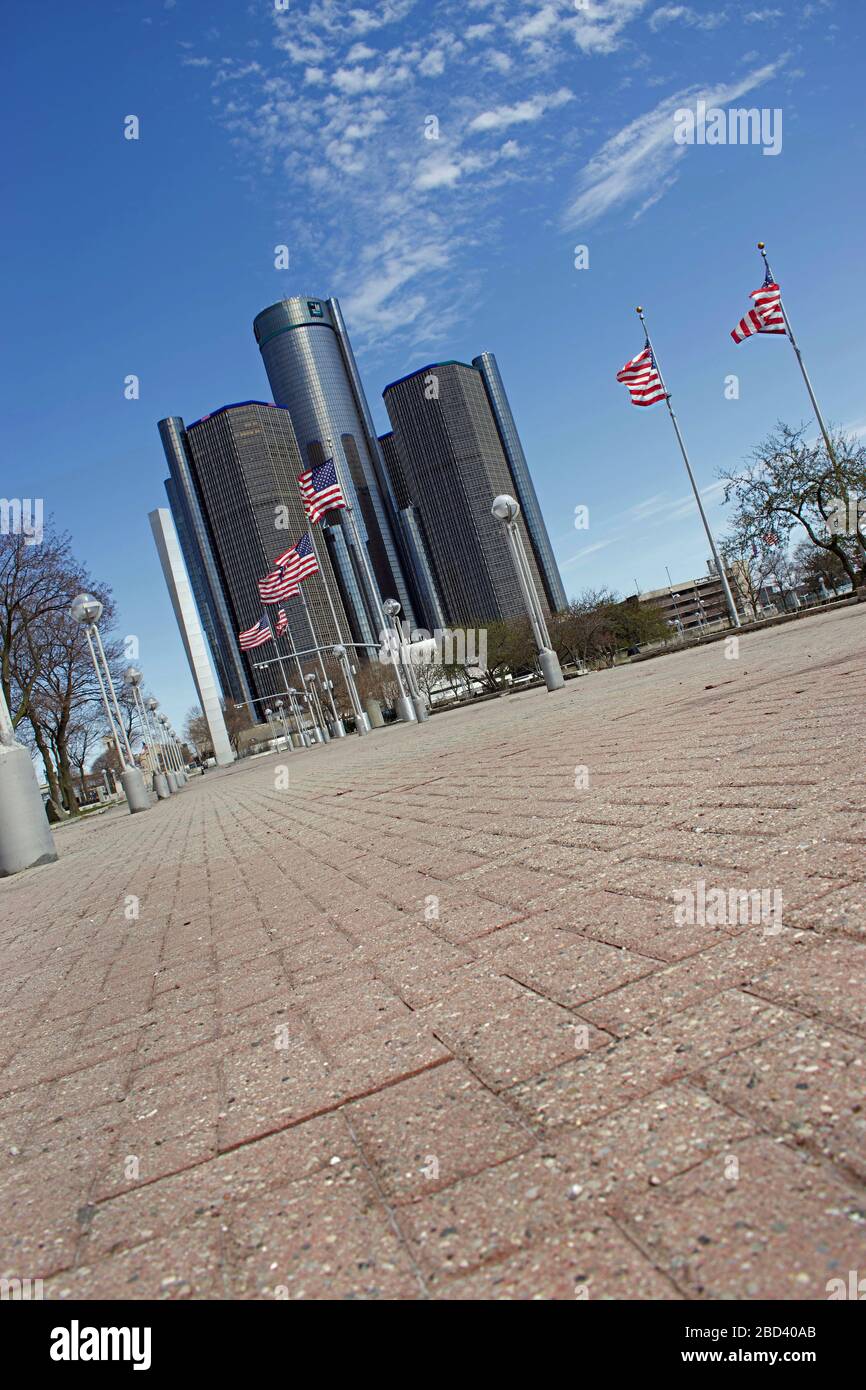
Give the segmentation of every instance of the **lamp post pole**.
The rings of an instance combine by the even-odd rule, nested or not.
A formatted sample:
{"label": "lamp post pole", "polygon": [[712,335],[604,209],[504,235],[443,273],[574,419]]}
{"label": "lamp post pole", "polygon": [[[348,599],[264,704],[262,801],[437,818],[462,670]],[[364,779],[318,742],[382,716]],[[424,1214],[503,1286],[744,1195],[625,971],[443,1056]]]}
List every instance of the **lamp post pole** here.
{"label": "lamp post pole", "polygon": [[493,516],[503,523],[517,576],[537,647],[539,664],[548,692],[564,687],[564,679],[558,658],[552,647],[543,612],[534,585],[517,523],[520,507],[516,499],[508,495],[500,495],[494,499],[491,509]]}
{"label": "lamp post pole", "polygon": [[141,696],[140,688],[143,678],[142,672],[137,667],[128,667],[124,675],[124,683],[131,690],[143,739],[148,748],[152,770],[153,790],[159,799],[167,799],[170,794],[165,775],[160,769],[153,736]]}
{"label": "lamp post pole", "polygon": [[158,764],[164,777],[169,794],[177,791],[176,780],[169,767],[159,728],[156,712],[158,708],[158,701],[152,696],[145,702],[148,712],[153,742]]}
{"label": "lamp post pole", "polygon": [[[116,747],[122,770],[120,779],[131,815],[151,808],[151,801],[140,769],[135,764],[125,730],[112,680],[97,625],[103,611],[103,604],[93,595],[82,592],[73,601],[70,611],[72,618],[83,627],[96,674],[107,719]],[[109,700],[109,690],[117,719],[116,725]],[[102,670],[97,657],[97,646],[102,662]]]}
{"label": "lamp post pole", "polygon": [[291,748],[291,741],[288,726],[286,721],[284,701],[280,698],[276,703],[279,714],[283,727],[286,751]]}
{"label": "lamp post pole", "polygon": [[[362,542],[351,502],[351,495],[347,488],[342,474],[342,470],[333,441],[329,438],[328,443],[340,487],[345,503],[345,510],[351,529],[359,562],[364,572],[371,600],[377,612],[381,636],[380,640],[384,640],[388,625],[376,582],[373,575],[366,547]],[[398,717],[405,722],[416,722],[417,717],[414,705],[407,693],[399,663],[394,669],[400,693],[396,702]]]}
{"label": "lamp post pole", "polygon": [[178,791],[184,786],[186,780],[183,773],[182,763],[173,731],[166,715],[162,712],[158,717],[164,731],[165,745],[167,750],[168,760],[175,777]]}
{"label": "lamp post pole", "polygon": [[[317,678],[315,673],[309,673],[305,678],[308,689],[322,733],[323,741],[328,742],[331,738],[317,689]],[[330,697],[333,705],[333,696]]]}
{"label": "lamp post pole", "polygon": [[354,714],[357,735],[365,735],[370,731],[367,716],[363,709],[358,691],[353,676],[346,648],[341,644],[337,644],[331,650],[340,665]]}
{"label": "lamp post pole", "polygon": [[[420,723],[430,717],[427,704],[418,684],[410,653],[410,645],[406,644],[407,659],[405,664],[406,678],[417,719]],[[383,601],[384,612],[390,619],[395,638],[393,646],[395,664],[403,662],[404,646],[399,620],[401,605],[396,598],[388,598]]]}

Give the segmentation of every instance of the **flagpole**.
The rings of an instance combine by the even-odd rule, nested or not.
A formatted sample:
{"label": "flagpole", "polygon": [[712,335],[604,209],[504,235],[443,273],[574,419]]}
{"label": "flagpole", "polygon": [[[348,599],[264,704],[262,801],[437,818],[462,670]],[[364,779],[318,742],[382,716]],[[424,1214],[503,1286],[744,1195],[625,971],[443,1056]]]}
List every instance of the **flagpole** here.
{"label": "flagpole", "polygon": [[[817,419],[837,481],[837,485],[841,488],[842,484],[839,467],[829,433],[819,406],[798,344],[795,337],[780,291],[779,304],[787,334],[801,370],[813,410]],[[761,254],[769,280],[776,284],[769,263],[764,242],[758,242],[757,246]]]}
{"label": "flagpole", "polygon": [[[334,441],[329,436],[328,444],[354,538],[357,556],[366,578],[371,601],[378,614],[380,629],[380,642],[385,643],[391,630],[383,608],[377,584],[375,580],[366,547],[362,544],[351,500],[351,495],[345,484]],[[404,722],[418,722],[414,706],[408,697],[400,660],[393,661],[393,669],[399,692],[397,703],[397,715]]]}
{"label": "flagpole", "polygon": [[[331,707],[334,722],[338,721],[338,717],[335,705],[331,685],[328,679],[320,649],[317,654],[322,677]],[[303,605],[307,621],[313,640],[313,645],[319,647],[318,635],[313,626],[311,615],[301,586],[303,582],[299,580],[298,585],[299,594]],[[324,584],[324,575],[321,576]]]}
{"label": "flagpole", "polygon": [[343,644],[344,640],[331,593],[327,581],[326,576],[321,564],[315,539],[315,524],[308,519],[308,531],[315,559],[319,569],[337,635],[338,643]]}
{"label": "flagpole", "polygon": [[705,512],[692,470],[684,441],[648,331],[642,308],[637,306],[636,311],[641,321],[645,333],[646,343],[650,350],[661,385],[664,392],[667,406],[689,479],[725,596],[731,625],[738,628],[741,624],[733,598],[724,566],[721,560],[709,522]]}

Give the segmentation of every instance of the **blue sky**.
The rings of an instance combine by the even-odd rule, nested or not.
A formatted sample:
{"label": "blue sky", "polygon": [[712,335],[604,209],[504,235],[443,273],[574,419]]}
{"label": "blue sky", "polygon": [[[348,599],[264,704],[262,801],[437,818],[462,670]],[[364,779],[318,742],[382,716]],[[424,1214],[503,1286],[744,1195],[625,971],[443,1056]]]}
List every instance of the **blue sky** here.
{"label": "blue sky", "polygon": [[[3,494],[40,497],[96,575],[114,586],[124,632],[138,635],[146,678],[176,722],[195,699],[147,523],[147,511],[165,502],[157,419],[175,413],[191,421],[228,401],[268,397],[267,380],[251,333],[254,314],[286,293],[340,296],[377,425],[387,428],[381,388],[427,361],[496,352],[569,593],[604,584],[628,592],[704,572],[707,550],[664,406],[635,410],[614,374],[643,345],[633,306],[642,302],[715,528],[725,528],[715,473],[742,458],[776,421],[808,419],[808,403],[787,342],[763,337],[735,347],[728,335],[762,277],[755,241],[764,238],[826,414],[837,423],[866,430],[862,377],[864,158],[862,78],[866,8],[859,0],[734,0],[686,5],[644,0],[381,0],[375,4],[264,0],[92,0],[80,6],[15,7],[16,61],[4,87],[12,200],[3,235],[8,286],[3,370],[7,420]],[[674,142],[674,112],[703,98],[711,105],[781,109],[782,150],[767,156],[759,145],[680,146]],[[574,530],[574,507],[589,506],[590,530]],[[139,116],[140,139],[123,139],[125,116]],[[140,377],[140,399],[123,398],[128,374]],[[289,270],[274,268],[274,247],[289,246]],[[724,398],[727,374],[739,375],[739,399]],[[575,246],[588,247],[589,268],[575,269]]]}

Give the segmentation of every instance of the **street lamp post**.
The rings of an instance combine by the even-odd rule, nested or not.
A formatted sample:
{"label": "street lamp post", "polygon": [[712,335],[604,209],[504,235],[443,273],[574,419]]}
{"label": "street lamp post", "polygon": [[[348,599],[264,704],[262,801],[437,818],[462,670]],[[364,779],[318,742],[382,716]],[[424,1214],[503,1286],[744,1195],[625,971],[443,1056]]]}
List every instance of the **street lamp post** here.
{"label": "street lamp post", "polygon": [[[106,715],[121,765],[121,782],[131,815],[151,808],[151,802],[140,768],[136,767],[125,729],[97,624],[103,612],[103,605],[95,596],[81,592],[73,601],[70,611],[72,618],[84,628]],[[114,709],[114,715],[109,700],[109,691]],[[97,650],[101,659],[102,669],[97,658]]]}
{"label": "street lamp post", "polygon": [[52,862],[58,858],[29,751],[17,741],[4,692],[0,686],[0,877],[10,875],[31,867]]}
{"label": "street lamp post", "polygon": [[369,723],[368,718],[362,707],[360,697],[353,676],[346,648],[341,644],[336,644],[332,649],[332,653],[340,665],[354,714],[357,735],[366,735],[369,731]]}
{"label": "street lamp post", "polygon": [[543,612],[535,588],[517,522],[520,511],[519,503],[511,496],[503,494],[495,498],[491,509],[493,516],[503,523],[511,550],[514,567],[522,593],[538,651],[538,660],[548,692],[564,687],[564,679],[558,658],[552,648]]}
{"label": "street lamp post", "polygon": [[146,707],[148,711],[153,738],[153,744],[158,764],[165,778],[169,794],[177,791],[176,779],[169,766],[166,751],[159,730],[157,714],[158,702],[152,695],[146,702]]}
{"label": "street lamp post", "polygon": [[167,799],[170,794],[165,775],[160,769],[155,747],[155,741],[141,696],[140,688],[143,678],[142,672],[137,667],[129,667],[124,674],[124,682],[131,691],[143,739],[149,749],[152,774],[153,790],[159,799]]}
{"label": "street lamp post", "polygon": [[[343,480],[341,464],[332,440],[329,436],[328,444],[344,500],[344,512],[353,535],[357,557],[366,579],[369,596],[373,606],[377,610],[383,641],[387,624],[376,581],[373,574],[366,546],[362,543],[351,499],[352,495]],[[406,722],[417,722],[414,704],[407,695],[400,667],[398,664],[395,668],[395,674],[400,694],[396,702],[397,717]],[[361,709],[365,722],[367,717]]]}
{"label": "street lamp post", "polygon": [[165,744],[169,764],[174,774],[178,790],[184,786],[186,780],[183,772],[182,761],[175,736],[167,716],[162,712],[158,717],[164,732]]}
{"label": "street lamp post", "polygon": [[[405,664],[406,678],[417,720],[421,722],[430,718],[427,703],[420,689],[412,662],[410,650],[407,643],[407,659]],[[395,635],[394,656],[395,663],[402,663],[404,647],[399,621],[401,606],[396,598],[388,598],[383,601],[384,612],[390,618],[393,631]]]}
{"label": "street lamp post", "polygon": [[331,740],[331,736],[318,693],[317,686],[317,678],[315,673],[311,672],[305,676],[305,682],[308,688],[308,698],[311,702],[322,736],[322,741],[327,742]]}
{"label": "street lamp post", "polygon": [[291,748],[291,741],[288,726],[286,721],[284,701],[280,698],[276,702],[278,710],[283,727],[286,751]]}
{"label": "street lamp post", "polygon": [[307,747],[311,746],[311,740],[306,731],[297,697],[298,692],[295,687],[289,687],[288,692],[290,704],[299,742],[301,747]]}

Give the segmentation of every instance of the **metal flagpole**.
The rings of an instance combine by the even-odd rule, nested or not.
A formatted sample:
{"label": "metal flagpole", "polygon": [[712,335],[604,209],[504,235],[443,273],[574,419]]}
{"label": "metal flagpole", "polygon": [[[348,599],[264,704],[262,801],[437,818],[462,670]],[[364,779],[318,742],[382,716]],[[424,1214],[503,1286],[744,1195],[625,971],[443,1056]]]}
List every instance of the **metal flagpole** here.
{"label": "metal flagpole", "polygon": [[[328,443],[353,535],[358,558],[365,574],[371,600],[378,614],[379,622],[380,640],[384,641],[390,627],[385,615],[377,585],[373,575],[366,546],[362,544],[348,489],[346,485],[333,441],[329,436]],[[399,718],[405,722],[418,722],[415,708],[408,696],[399,660],[393,663],[394,672],[400,694],[397,703],[397,711]]]}
{"label": "metal flagpole", "polygon": [[[798,362],[816,418],[818,422],[837,481],[837,485],[841,488],[842,484],[838,463],[828,430],[814,392],[800,349],[798,345],[780,292],[779,306],[790,342]],[[758,241],[757,246],[762,256],[768,278],[773,284],[777,283],[774,279],[766,253],[765,243]]]}
{"label": "metal flagpole", "polygon": [[[317,654],[322,678],[330,702],[333,720],[337,721],[338,717],[330,684],[320,650]],[[311,615],[301,585],[303,581],[299,581],[299,593],[313,640],[314,646],[319,646],[318,635],[313,627]],[[325,583],[324,574],[321,580]]]}
{"label": "metal flagpole", "polygon": [[638,306],[636,310],[643,326],[646,338],[662,388],[665,393],[665,399],[697,505],[724,593],[731,623],[735,628],[740,626],[740,620],[725,571],[701,499],[691,467],[688,455],[676,415],[674,411],[648,331],[642,308]]}
{"label": "metal flagpole", "polygon": [[321,564],[315,540],[315,525],[311,521],[307,527],[313,551],[328,601],[339,643],[343,644],[344,640],[340,625],[325,574]]}

